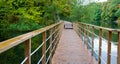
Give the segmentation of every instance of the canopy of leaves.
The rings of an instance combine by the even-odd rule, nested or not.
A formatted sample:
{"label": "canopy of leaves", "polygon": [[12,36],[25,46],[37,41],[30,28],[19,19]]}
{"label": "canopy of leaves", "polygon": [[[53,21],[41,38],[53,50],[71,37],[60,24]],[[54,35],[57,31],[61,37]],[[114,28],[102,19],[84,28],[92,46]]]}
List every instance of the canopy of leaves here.
{"label": "canopy of leaves", "polygon": [[71,21],[77,21],[89,23],[94,23],[92,22],[97,23],[94,21],[100,22],[101,18],[100,13],[101,15],[101,8],[100,3],[92,3],[88,5],[84,5],[80,4],[83,2],[81,0],[78,4],[77,0],[75,1],[73,2],[75,3],[71,2],[72,9],[71,7],[71,11],[70,16]]}
{"label": "canopy of leaves", "polygon": [[68,17],[72,20],[70,21],[77,21],[89,23],[95,24],[101,26],[113,28],[119,28],[118,25],[120,25],[120,5],[119,7],[120,1],[118,0],[111,0],[107,2],[97,3],[92,3],[85,5],[82,4],[82,0],[75,0],[73,1],[71,0],[71,8],[70,17]]}
{"label": "canopy of leaves", "polygon": [[[119,7],[118,6],[120,2],[119,0],[112,0],[107,2],[102,5],[103,8],[102,8],[102,13],[101,13],[102,20],[104,22],[104,24],[106,24],[108,27],[115,28],[115,27],[118,27],[118,22],[117,21],[120,16],[119,14],[120,14]],[[109,25],[109,26],[108,26]]]}
{"label": "canopy of leaves", "polygon": [[[57,19],[61,16],[65,18],[68,18],[70,13],[70,11],[69,0],[0,0],[0,41],[2,41],[19,35],[25,33],[38,29],[47,25],[53,24],[53,23],[57,22]],[[18,46],[17,46],[8,51],[4,53],[0,54],[0,64],[20,64],[20,63],[24,58],[24,46],[23,44]],[[41,35],[39,35],[33,38],[32,39],[32,50],[33,50],[39,46],[41,41],[42,40]],[[37,63],[40,58],[39,58],[41,54],[41,50],[35,54],[32,59],[32,64],[37,64]]]}

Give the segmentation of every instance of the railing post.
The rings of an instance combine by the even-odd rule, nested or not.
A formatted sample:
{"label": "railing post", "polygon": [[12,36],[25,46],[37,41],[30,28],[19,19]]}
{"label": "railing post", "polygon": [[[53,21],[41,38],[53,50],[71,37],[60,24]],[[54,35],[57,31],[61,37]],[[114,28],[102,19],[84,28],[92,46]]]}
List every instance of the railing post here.
{"label": "railing post", "polygon": [[83,30],[83,42],[84,40],[84,35],[85,37],[84,32],[84,24],[82,24]]}
{"label": "railing post", "polygon": [[31,39],[29,39],[25,41],[25,55],[27,58],[27,59],[25,63],[26,64],[31,64],[31,55],[30,57],[31,51]]}
{"label": "railing post", "polygon": [[50,41],[50,52],[49,52],[51,56],[50,55],[50,60],[49,64],[52,64],[52,29],[50,29],[50,36],[51,34]]}
{"label": "railing post", "polygon": [[79,26],[78,23],[76,23],[76,27],[75,30],[76,28],[76,32],[79,36],[78,27]]}
{"label": "railing post", "polygon": [[46,32],[44,32],[42,33],[43,43],[44,43],[42,47],[42,55],[44,55],[44,57],[42,61],[42,64],[45,64],[46,62]]}
{"label": "railing post", "polygon": [[85,30],[85,34],[84,41],[86,45],[88,45],[86,41],[87,41],[87,25],[85,24],[84,26]]}
{"label": "railing post", "polygon": [[92,26],[92,56],[94,56],[94,26]]}
{"label": "railing post", "polygon": [[60,36],[61,38],[63,28],[63,24],[61,24],[60,29]]}
{"label": "railing post", "polygon": [[[81,38],[83,42],[83,29],[81,26]],[[82,26],[82,24],[80,25]]]}
{"label": "railing post", "polygon": [[[89,28],[87,24],[86,26],[86,35],[87,41],[89,40]],[[89,48],[89,43],[88,41],[87,44],[87,48]]]}
{"label": "railing post", "polygon": [[107,60],[107,64],[111,64],[111,43],[112,31],[109,31],[108,36],[108,47]]}
{"label": "railing post", "polygon": [[117,64],[120,64],[120,32],[118,32],[118,46],[117,50],[118,48],[117,53],[118,51],[117,56]]}
{"label": "railing post", "polygon": [[78,32],[79,38],[81,36],[80,31],[80,26],[78,24]]}
{"label": "railing post", "polygon": [[86,25],[84,23],[84,42],[85,44],[86,32]]}
{"label": "railing post", "polygon": [[56,39],[55,46],[55,50],[56,50],[59,38],[59,27],[58,25],[56,29],[58,29],[57,33],[56,34]]}
{"label": "railing post", "polygon": [[[55,31],[57,32],[55,33],[54,37],[56,37],[55,39],[54,46],[55,46],[54,51],[55,52],[56,49],[57,41],[58,38],[57,38],[57,35],[59,30],[57,30],[58,26],[55,27]],[[56,30],[57,30],[57,31]]]}
{"label": "railing post", "polygon": [[61,31],[62,24],[60,24],[59,27],[59,31],[58,42],[59,42],[61,36],[60,36],[62,32]]}
{"label": "railing post", "polygon": [[98,60],[98,64],[101,64],[101,53],[102,47],[101,49],[102,45],[102,29],[100,27],[99,34],[99,55]]}
{"label": "railing post", "polygon": [[[81,22],[80,24],[80,38],[81,36],[82,37],[82,33]],[[82,39],[82,38],[81,38],[81,39]]]}
{"label": "railing post", "polygon": [[89,31],[89,28],[90,26],[88,24],[88,39],[90,35]]}
{"label": "railing post", "polygon": [[85,32],[86,30],[86,38],[87,36],[87,25],[85,25],[85,30],[86,28]]}

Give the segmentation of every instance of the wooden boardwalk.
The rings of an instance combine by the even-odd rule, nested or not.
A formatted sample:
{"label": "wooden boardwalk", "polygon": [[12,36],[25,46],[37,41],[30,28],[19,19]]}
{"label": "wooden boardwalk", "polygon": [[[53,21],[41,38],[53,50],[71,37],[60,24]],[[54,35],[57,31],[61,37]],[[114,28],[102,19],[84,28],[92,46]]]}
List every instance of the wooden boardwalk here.
{"label": "wooden boardwalk", "polygon": [[97,63],[94,58],[95,57],[91,56],[90,52],[88,51],[86,46],[85,45],[81,40],[77,34],[73,29],[64,29],[62,33],[62,35],[57,48],[56,49],[55,53],[52,60],[52,64],[97,64]]}

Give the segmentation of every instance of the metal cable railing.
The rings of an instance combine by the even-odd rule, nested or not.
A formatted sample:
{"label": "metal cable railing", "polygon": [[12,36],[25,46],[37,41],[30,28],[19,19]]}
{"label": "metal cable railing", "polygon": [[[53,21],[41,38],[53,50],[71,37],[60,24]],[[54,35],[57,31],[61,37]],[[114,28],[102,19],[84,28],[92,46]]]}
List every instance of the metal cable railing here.
{"label": "metal cable railing", "polygon": [[[44,64],[48,64],[49,61],[49,64],[52,64],[52,58],[53,52],[54,52],[57,45],[60,39],[62,30],[63,29],[62,25],[63,27],[63,22],[59,22],[54,24],[53,24],[44,28],[43,28],[30,32],[26,34],[21,35],[14,38],[12,38],[8,40],[1,42],[0,43],[0,53],[2,53],[14,47],[15,46],[16,46],[22,43],[25,43],[25,52],[24,50],[25,54],[25,57],[21,63],[19,64],[31,64],[31,56],[32,56],[41,48],[42,48],[41,53],[42,51],[42,56],[37,63],[38,64],[42,64],[40,63]],[[38,35],[39,35],[42,34],[42,43],[34,50],[33,51],[32,53],[31,51],[31,40],[33,39],[30,39]],[[49,55],[47,59],[46,55],[49,50]],[[47,41],[49,41],[49,44],[47,49],[46,44],[47,43],[48,43]],[[49,35],[45,33],[48,31],[49,33]]]}
{"label": "metal cable railing", "polygon": [[[118,29],[113,29],[101,27],[89,24],[79,22],[75,22],[77,23],[74,23],[74,29],[84,42],[86,42],[86,37],[90,40],[90,44],[88,41],[86,44],[89,48],[90,46],[92,50],[91,53],[93,57],[95,53],[96,55],[97,53],[98,59],[98,64],[112,64],[111,61],[112,63],[111,59],[112,61],[111,56],[112,56],[116,57],[117,61],[117,62],[115,63],[120,64],[120,30]],[[112,49],[111,50],[112,46],[111,44],[113,43],[111,43],[112,39],[112,34],[114,33],[118,33],[118,35],[117,39],[118,37],[117,42],[118,42],[117,45],[117,52],[116,50],[117,55],[113,55],[111,54],[112,52],[111,53]],[[107,58],[106,59],[102,58],[102,53],[103,49],[102,46],[103,48],[102,43],[104,42],[102,42],[104,39],[107,44],[106,47],[107,45],[107,51],[106,55],[107,53]],[[99,42],[98,49],[98,54],[94,49],[96,48],[94,48],[96,43],[95,40],[95,36],[99,37],[98,38],[98,44]],[[108,37],[107,35],[108,39],[107,41],[106,39],[102,37],[104,31],[108,32]],[[98,35],[95,33],[95,29],[99,30]],[[90,39],[91,37],[91,41]]]}

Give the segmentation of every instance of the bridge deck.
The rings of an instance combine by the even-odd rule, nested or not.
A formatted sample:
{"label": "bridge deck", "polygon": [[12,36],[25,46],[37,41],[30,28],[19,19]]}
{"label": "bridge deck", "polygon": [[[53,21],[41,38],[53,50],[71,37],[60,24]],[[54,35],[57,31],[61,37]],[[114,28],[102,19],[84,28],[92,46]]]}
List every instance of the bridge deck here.
{"label": "bridge deck", "polygon": [[75,31],[71,29],[64,29],[62,33],[62,35],[57,48],[56,49],[55,53],[52,60],[52,64],[97,64],[97,63],[93,57],[93,55],[92,57],[89,51],[88,51],[85,45],[81,40]]}

